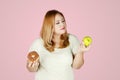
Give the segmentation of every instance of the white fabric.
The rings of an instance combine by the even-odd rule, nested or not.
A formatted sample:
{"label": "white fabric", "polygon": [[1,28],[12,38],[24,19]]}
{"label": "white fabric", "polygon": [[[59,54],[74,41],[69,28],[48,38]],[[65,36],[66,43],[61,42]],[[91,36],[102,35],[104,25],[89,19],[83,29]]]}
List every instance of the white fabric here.
{"label": "white fabric", "polygon": [[54,48],[56,49],[52,52],[47,51],[44,47],[43,44],[43,40],[40,38],[36,39],[31,46],[29,50],[29,52],[31,51],[35,51],[39,54],[40,58],[40,68],[36,73],[35,80],[74,80],[74,76],[72,67],[71,66],[73,60],[72,53],[74,53],[74,55],[77,51],[80,44],[79,41],[76,36],[75,36],[71,34],[69,34],[69,39],[70,45],[67,47],[62,49]]}

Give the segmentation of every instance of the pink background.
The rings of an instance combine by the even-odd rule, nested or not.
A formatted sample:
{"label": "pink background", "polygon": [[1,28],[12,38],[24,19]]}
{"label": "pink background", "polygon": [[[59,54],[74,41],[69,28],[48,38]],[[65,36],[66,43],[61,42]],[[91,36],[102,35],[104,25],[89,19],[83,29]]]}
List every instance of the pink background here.
{"label": "pink background", "polygon": [[62,12],[63,12],[67,22],[67,26],[68,32],[76,35],[80,40],[81,41],[84,36],[87,35],[91,36],[93,39],[93,43],[91,48],[90,51],[85,54],[85,63],[82,67],[82,68],[78,70],[74,70],[75,74],[75,80],[120,80],[120,53],[119,49],[120,41],[120,1],[118,0],[42,0],[44,1],[36,0],[0,0],[0,52],[1,50],[0,57],[0,80],[34,80],[34,73],[30,73],[26,68],[26,58],[29,47],[35,38],[39,37],[39,34],[41,27],[44,15],[46,11],[52,9],[56,9]]}

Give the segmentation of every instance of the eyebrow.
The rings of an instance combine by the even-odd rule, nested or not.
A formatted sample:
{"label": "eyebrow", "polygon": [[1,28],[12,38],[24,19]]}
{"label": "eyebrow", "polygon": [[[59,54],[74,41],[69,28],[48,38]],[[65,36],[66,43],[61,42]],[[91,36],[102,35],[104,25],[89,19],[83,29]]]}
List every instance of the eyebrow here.
{"label": "eyebrow", "polygon": [[57,21],[66,20],[63,18],[60,20],[55,20]]}

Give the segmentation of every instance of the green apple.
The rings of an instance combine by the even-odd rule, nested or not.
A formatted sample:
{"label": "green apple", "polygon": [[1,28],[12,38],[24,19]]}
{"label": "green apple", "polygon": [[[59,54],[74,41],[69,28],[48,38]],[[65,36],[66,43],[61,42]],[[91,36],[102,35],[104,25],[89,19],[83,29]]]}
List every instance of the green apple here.
{"label": "green apple", "polygon": [[92,38],[90,36],[86,36],[83,38],[83,42],[86,48],[87,47],[92,43]]}

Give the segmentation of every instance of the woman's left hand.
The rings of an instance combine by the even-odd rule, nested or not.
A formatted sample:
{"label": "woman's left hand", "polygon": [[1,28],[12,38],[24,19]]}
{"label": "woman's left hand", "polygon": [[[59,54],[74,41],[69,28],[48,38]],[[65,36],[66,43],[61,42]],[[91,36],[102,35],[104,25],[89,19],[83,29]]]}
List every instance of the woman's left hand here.
{"label": "woman's left hand", "polygon": [[80,52],[85,52],[89,51],[89,50],[91,46],[90,44],[88,47],[85,46],[83,42],[80,44],[79,51]]}

